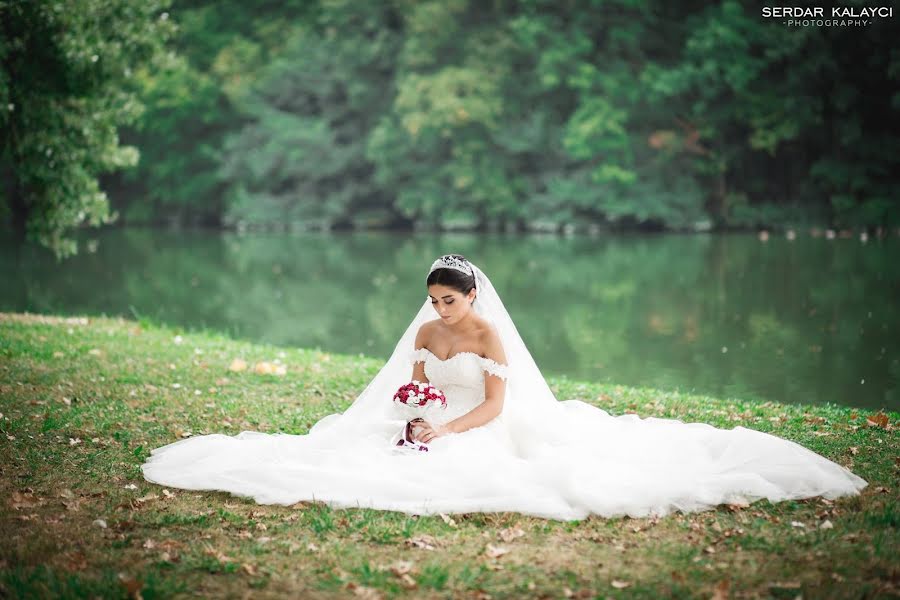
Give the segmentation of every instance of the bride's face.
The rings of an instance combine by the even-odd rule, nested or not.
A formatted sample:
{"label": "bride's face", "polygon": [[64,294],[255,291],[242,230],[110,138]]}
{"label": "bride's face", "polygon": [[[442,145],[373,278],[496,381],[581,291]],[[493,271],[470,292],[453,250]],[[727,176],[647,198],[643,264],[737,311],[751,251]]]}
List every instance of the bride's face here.
{"label": "bride's face", "polygon": [[452,288],[438,284],[427,286],[432,305],[445,324],[449,324],[456,323],[467,314],[471,308],[471,302],[474,300],[476,293],[475,289],[471,290],[467,296]]}

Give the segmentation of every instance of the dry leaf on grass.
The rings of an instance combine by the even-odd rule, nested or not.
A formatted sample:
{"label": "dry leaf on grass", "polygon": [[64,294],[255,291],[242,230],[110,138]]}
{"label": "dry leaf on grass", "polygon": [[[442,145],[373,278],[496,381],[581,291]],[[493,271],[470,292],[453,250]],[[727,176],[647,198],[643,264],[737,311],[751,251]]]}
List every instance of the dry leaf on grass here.
{"label": "dry leaf on grass", "polygon": [[876,427],[887,428],[889,424],[889,417],[884,413],[880,412],[866,417],[866,422],[867,426],[872,427]]}
{"label": "dry leaf on grass", "polygon": [[494,546],[490,544],[487,544],[484,554],[489,558],[498,558],[508,553],[509,549],[499,546]]}
{"label": "dry leaf on grass", "polygon": [[517,526],[513,527],[505,528],[498,532],[499,537],[505,542],[509,543],[514,540],[525,535],[524,530]]}
{"label": "dry leaf on grass", "polygon": [[41,499],[34,496],[32,492],[21,492],[15,491],[11,494],[10,501],[10,506],[15,510],[20,510],[23,508],[32,508],[41,504]]}
{"label": "dry leaf on grass", "polygon": [[411,572],[413,567],[413,562],[409,561],[404,561],[400,560],[402,561],[397,561],[390,566],[389,569],[394,575],[401,576],[407,574]]}
{"label": "dry leaf on grass", "polygon": [[442,520],[449,526],[453,528],[457,528],[457,524],[455,520],[448,515],[443,513],[438,514]]}
{"label": "dry leaf on grass", "polygon": [[265,374],[281,376],[286,375],[286,367],[283,365],[265,361],[257,362],[254,368],[255,372],[259,374]]}
{"label": "dry leaf on grass", "polygon": [[415,536],[406,540],[406,544],[416,548],[427,550],[434,550],[439,545],[436,539],[430,535],[425,534],[421,535]]}
{"label": "dry leaf on grass", "polygon": [[618,580],[612,580],[611,584],[613,588],[619,589],[623,589],[628,587],[632,584],[629,582]]}
{"label": "dry leaf on grass", "polygon": [[218,562],[225,563],[232,562],[232,558],[226,555],[219,550],[212,547],[206,544],[205,547],[204,554],[215,558]]}
{"label": "dry leaf on grass", "polygon": [[353,582],[348,582],[346,586],[348,589],[352,590],[355,596],[369,600],[381,600],[383,597],[381,593],[376,589],[371,587],[359,585]]}
{"label": "dry leaf on grass", "polygon": [[400,581],[403,586],[408,589],[417,589],[417,582],[409,574],[405,574],[400,577]]}
{"label": "dry leaf on grass", "polygon": [[137,600],[142,600],[141,589],[143,585],[141,581],[130,575],[123,573],[119,573],[118,576],[120,582],[130,598]]}

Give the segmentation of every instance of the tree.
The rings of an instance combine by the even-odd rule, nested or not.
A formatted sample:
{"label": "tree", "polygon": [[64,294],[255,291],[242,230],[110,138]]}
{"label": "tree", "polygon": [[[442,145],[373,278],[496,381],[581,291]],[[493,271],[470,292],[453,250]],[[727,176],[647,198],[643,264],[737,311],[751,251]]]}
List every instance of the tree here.
{"label": "tree", "polygon": [[143,110],[131,79],[141,66],[162,67],[169,58],[164,45],[176,28],[164,11],[170,0],[13,0],[0,2],[0,149],[0,167],[3,173],[5,206],[16,238],[36,241],[52,250],[60,258],[76,253],[78,248],[70,230],[86,222],[95,226],[115,220],[106,195],[100,188],[97,177],[101,173],[137,164],[138,149],[119,144],[118,127],[134,121]]}

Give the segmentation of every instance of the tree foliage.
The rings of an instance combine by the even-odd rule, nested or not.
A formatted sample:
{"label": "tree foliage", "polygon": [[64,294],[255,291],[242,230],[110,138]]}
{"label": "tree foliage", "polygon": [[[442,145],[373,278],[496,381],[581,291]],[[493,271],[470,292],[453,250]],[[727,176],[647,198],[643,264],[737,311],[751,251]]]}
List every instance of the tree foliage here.
{"label": "tree foliage", "polygon": [[[135,83],[149,109],[121,135],[145,157],[132,171],[103,179],[126,222],[202,222],[230,226],[356,227],[410,225],[449,229],[487,228],[556,230],[574,225],[690,229],[771,226],[811,222],[836,227],[893,227],[900,224],[897,194],[900,54],[891,44],[898,31],[894,18],[876,19],[865,26],[793,26],[762,16],[759,6],[744,0],[672,4],[656,0],[595,0],[577,3],[542,0],[380,0],[369,2],[339,0],[245,3],[176,0],[170,12],[179,25],[175,56],[162,67],[132,67],[124,79],[111,65],[151,54],[163,32],[153,6],[119,2],[102,23],[69,15],[52,20],[49,2],[3,4],[22,24],[6,32],[3,95],[32,93],[31,108],[5,113],[7,159],[24,166],[12,207],[32,197],[35,230],[50,238],[62,223],[105,221],[105,201],[96,185],[95,173],[133,163],[137,154],[115,144],[115,127],[135,117],[138,104],[128,90]],[[46,30],[73,32],[82,43],[116,47],[117,57],[83,64],[95,51],[61,55],[52,46],[27,54]],[[38,93],[42,84],[61,89],[79,101],[60,104],[60,93]],[[11,71],[51,74],[11,84]],[[47,166],[48,146],[56,157],[66,155],[65,168]],[[83,14],[104,14],[97,3],[77,2]],[[107,116],[88,126],[83,121],[100,110]]]}
{"label": "tree foliage", "polygon": [[36,240],[63,256],[76,252],[76,242],[67,234],[80,223],[99,224],[111,221],[108,200],[97,179],[100,173],[134,165],[139,157],[137,148],[119,143],[118,126],[136,121],[143,107],[131,83],[138,68],[165,62],[164,42],[175,30],[165,11],[168,0],[12,0],[0,2],[0,130],[2,134],[0,161],[3,171],[5,205],[18,236]]}

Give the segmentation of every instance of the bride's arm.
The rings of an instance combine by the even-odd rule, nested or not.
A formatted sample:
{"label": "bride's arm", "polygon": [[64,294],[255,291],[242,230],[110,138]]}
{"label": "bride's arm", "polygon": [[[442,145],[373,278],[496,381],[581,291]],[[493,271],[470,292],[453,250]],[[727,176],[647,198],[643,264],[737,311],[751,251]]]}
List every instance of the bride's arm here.
{"label": "bride's arm", "polygon": [[[445,424],[447,431],[454,433],[460,433],[472,428],[484,425],[501,413],[505,396],[506,381],[500,377],[485,371],[485,400],[472,410]],[[486,357],[502,365],[506,365],[506,357],[498,335],[495,329],[491,328],[484,341]]]}

